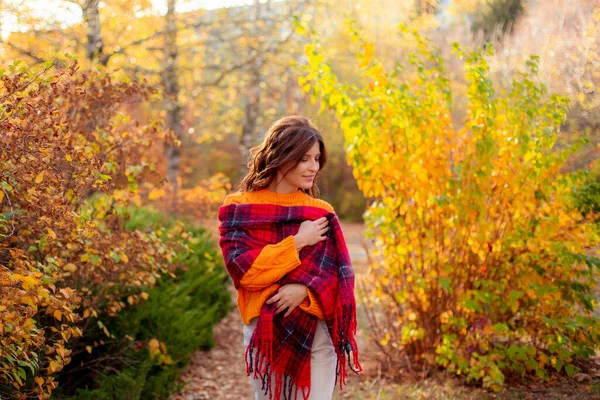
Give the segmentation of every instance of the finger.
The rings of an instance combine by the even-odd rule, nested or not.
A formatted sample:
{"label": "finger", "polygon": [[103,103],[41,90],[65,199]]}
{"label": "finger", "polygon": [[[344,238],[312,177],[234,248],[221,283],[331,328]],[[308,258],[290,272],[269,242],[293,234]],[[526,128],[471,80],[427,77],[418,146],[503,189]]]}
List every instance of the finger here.
{"label": "finger", "polygon": [[282,294],[278,293],[276,294],[266,301],[267,304],[271,304],[271,303],[279,301],[281,297],[281,295]]}
{"label": "finger", "polygon": [[284,316],[284,317],[288,317],[291,313],[296,307],[289,307],[288,310]]}
{"label": "finger", "polygon": [[275,312],[275,314],[278,314],[283,311],[287,308],[288,308],[288,305],[286,304],[279,304]]}
{"label": "finger", "polygon": [[327,239],[327,236],[323,236],[318,240],[323,241]]}
{"label": "finger", "polygon": [[321,217],[323,218],[319,218],[316,222],[321,225],[324,224],[328,223],[328,221],[326,217]]}

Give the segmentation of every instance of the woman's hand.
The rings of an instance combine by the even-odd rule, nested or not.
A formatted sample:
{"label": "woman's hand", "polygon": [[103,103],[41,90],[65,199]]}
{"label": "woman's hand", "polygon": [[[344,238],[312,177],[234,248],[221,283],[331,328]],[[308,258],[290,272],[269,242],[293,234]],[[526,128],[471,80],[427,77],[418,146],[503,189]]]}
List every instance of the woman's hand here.
{"label": "woman's hand", "polygon": [[328,225],[329,221],[325,216],[314,221],[308,220],[302,222],[297,233],[294,237],[297,249],[300,250],[306,246],[310,246],[327,239],[326,233],[329,229]]}
{"label": "woman's hand", "polygon": [[287,308],[288,310],[284,317],[287,317],[297,306],[301,304],[308,295],[308,289],[306,285],[293,283],[281,286],[276,294],[266,301],[267,305],[276,302],[276,309],[275,314],[279,313]]}

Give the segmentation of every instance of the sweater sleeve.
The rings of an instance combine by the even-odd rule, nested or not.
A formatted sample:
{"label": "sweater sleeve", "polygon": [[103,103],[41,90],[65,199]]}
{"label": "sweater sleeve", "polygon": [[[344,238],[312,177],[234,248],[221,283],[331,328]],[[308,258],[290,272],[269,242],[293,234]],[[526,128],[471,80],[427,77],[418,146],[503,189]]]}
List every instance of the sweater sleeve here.
{"label": "sweater sleeve", "polygon": [[285,275],[297,267],[301,264],[296,246],[294,237],[291,235],[278,243],[265,246],[260,252],[249,269],[245,273],[240,281],[240,285],[248,290],[254,291],[258,291],[270,286],[278,281]]}
{"label": "sweater sleeve", "polygon": [[308,288],[308,296],[299,306],[302,310],[310,314],[315,316],[320,319],[324,319],[324,315],[322,309],[318,300],[316,296],[312,290]]}

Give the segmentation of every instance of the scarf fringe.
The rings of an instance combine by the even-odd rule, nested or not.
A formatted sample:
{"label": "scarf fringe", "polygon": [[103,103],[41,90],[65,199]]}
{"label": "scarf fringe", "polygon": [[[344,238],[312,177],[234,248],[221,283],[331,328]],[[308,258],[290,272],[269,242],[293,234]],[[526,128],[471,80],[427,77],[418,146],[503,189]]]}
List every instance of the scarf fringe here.
{"label": "scarf fringe", "polygon": [[245,356],[246,368],[246,374],[254,379],[261,380],[262,384],[261,391],[271,399],[281,399],[282,395],[284,400],[297,400],[300,392],[300,399],[305,400],[309,399],[311,389],[310,382],[300,384],[291,377],[271,368],[272,352],[272,344],[259,340],[253,335],[246,350]]}
{"label": "scarf fringe", "polygon": [[[273,353],[272,355],[273,343],[260,339],[257,335],[253,334],[246,349],[245,357],[246,369],[246,374],[262,382],[261,390],[271,399],[279,399],[283,396],[283,400],[298,400],[299,394],[301,400],[308,400],[311,389],[310,382],[295,382],[293,378],[272,367]],[[358,358],[358,349],[355,337],[357,329],[356,311],[355,307],[345,312],[339,303],[334,316],[334,326],[332,340],[336,354],[336,385],[338,381],[341,391],[347,383],[348,372],[347,367],[357,375],[363,371]]]}
{"label": "scarf fringe", "polygon": [[[300,382],[278,370],[272,367],[273,353],[272,355],[273,343],[266,340],[261,340],[257,335],[253,334],[246,349],[245,358],[247,376],[251,376],[255,379],[261,380],[263,393],[271,399],[279,399],[283,396],[283,400],[298,400],[298,396],[303,400],[308,400],[311,389],[310,380],[306,382]],[[363,371],[358,358],[358,348],[355,338],[357,329],[356,308],[345,311],[342,305],[338,303],[333,319],[334,323],[332,339],[336,354],[336,385],[338,381],[341,391],[347,383],[348,368],[357,375]]]}
{"label": "scarf fringe", "polygon": [[[355,338],[357,329],[356,308],[352,307],[351,312],[346,312],[338,301],[334,317],[334,329],[333,342],[337,356],[336,367],[336,385],[339,379],[340,390],[343,390],[348,374],[346,367],[346,357],[349,369],[357,375],[363,371],[362,367],[359,362],[358,353],[358,347]],[[352,354],[352,364],[350,352]]]}

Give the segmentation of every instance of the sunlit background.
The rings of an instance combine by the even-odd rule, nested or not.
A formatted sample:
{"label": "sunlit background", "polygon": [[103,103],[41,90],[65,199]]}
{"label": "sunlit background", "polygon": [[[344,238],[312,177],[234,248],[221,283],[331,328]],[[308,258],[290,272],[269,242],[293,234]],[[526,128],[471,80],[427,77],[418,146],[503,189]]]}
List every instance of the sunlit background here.
{"label": "sunlit background", "polygon": [[249,399],[250,389],[239,348],[241,322],[235,308],[235,295],[220,254],[217,212],[227,195],[237,191],[252,153],[273,121],[288,114],[308,115],[322,133],[328,150],[327,164],[316,181],[316,195],[331,204],[341,220],[360,288],[359,340],[365,355],[365,374],[350,381],[349,392],[336,392],[336,399],[502,398],[493,392],[507,390],[509,398],[582,398],[600,395],[600,327],[596,285],[600,204],[600,9],[598,0],[197,0],[0,0],[0,398],[80,399]]}

